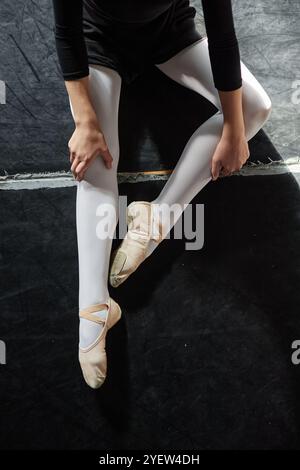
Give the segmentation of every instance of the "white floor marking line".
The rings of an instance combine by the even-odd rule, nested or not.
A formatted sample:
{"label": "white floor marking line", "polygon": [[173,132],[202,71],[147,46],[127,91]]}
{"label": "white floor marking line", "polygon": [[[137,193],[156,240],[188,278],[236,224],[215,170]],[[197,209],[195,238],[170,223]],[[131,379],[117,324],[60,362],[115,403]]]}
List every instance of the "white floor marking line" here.
{"label": "white floor marking line", "polygon": [[[22,190],[26,189],[31,190],[46,188],[52,189],[76,186],[76,183],[71,172],[61,172],[37,173],[29,173],[9,175],[0,176],[0,190]],[[245,165],[240,171],[233,174],[232,176],[274,176],[289,173],[296,174],[300,174],[300,157],[277,161],[270,160],[269,164],[260,162],[255,163],[251,162]],[[136,183],[159,180],[167,180],[171,170],[160,170],[162,171],[130,172],[118,172],[118,180],[119,184],[126,183]]]}

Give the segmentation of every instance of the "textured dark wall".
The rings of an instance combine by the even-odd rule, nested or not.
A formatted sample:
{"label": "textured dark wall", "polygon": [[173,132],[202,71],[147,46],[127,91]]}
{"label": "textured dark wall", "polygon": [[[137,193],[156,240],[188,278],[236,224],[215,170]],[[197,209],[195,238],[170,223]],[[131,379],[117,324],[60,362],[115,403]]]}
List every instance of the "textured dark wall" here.
{"label": "textured dark wall", "polygon": [[[60,75],[54,42],[52,2],[48,0],[14,0],[1,0],[0,11],[0,79],[6,82],[7,103],[0,106],[0,140],[1,144],[0,163],[0,173],[14,174],[20,172],[68,170],[67,143],[73,128],[66,91]],[[299,2],[295,0],[286,1],[279,6],[268,0],[253,3],[247,0],[234,0],[233,4],[237,34],[239,38],[242,58],[266,88],[274,103],[272,118],[265,127],[270,137],[274,138],[282,153],[287,157],[297,154],[297,137],[299,133],[299,119],[293,112],[293,106],[290,102],[292,83],[297,77],[297,17],[299,20]],[[188,134],[199,124],[199,109],[201,113],[200,119],[206,119],[213,108],[206,109],[200,97],[195,99],[194,94],[177,85],[171,89],[160,73],[153,72],[153,76],[139,80],[130,90],[122,89],[120,112],[121,127],[120,132],[121,149],[120,170],[147,168],[170,167],[170,155],[176,159]],[[170,129],[175,136],[176,125],[183,132],[181,142],[175,140],[173,147],[164,153],[163,137],[170,142]],[[194,0],[198,13],[196,19],[200,31],[204,31],[200,0]],[[180,120],[183,114],[190,119],[184,125]],[[149,126],[155,127],[149,139]],[[158,142],[153,142],[153,133],[158,138]],[[166,86],[160,95],[157,89]],[[257,145],[256,153],[262,151]],[[190,113],[184,113],[187,106]],[[261,159],[265,156],[257,154]]]}
{"label": "textured dark wall", "polygon": [[[6,104],[1,106],[0,129],[1,152],[0,157],[1,174],[11,174],[27,172],[69,170],[67,143],[74,127],[64,83],[61,76],[55,49],[52,3],[50,0],[35,2],[31,0],[19,0],[15,2],[2,0],[1,7],[0,65],[0,79],[6,83]],[[197,103],[203,103],[203,98],[196,96],[198,100],[195,104],[195,94],[165,79],[159,71],[135,82],[131,87],[122,87],[120,110],[120,136],[121,148],[120,169],[157,168],[168,164],[169,155],[179,158],[179,153],[189,135],[200,124]],[[179,140],[172,138],[173,152],[163,152],[164,141],[171,141],[171,137],[174,133],[174,126],[183,131],[178,134]],[[179,122],[176,116],[189,106],[189,118],[184,127]],[[215,108],[199,106],[203,111],[203,120],[208,117],[207,111]],[[148,139],[149,127],[152,129],[153,137]],[[163,122],[166,134],[162,135],[161,127]],[[156,92],[164,87],[160,95]],[[159,148],[162,153],[155,151]]]}
{"label": "textured dark wall", "polygon": [[65,135],[70,133],[72,126],[66,108],[66,100],[63,83],[59,78],[59,73],[54,44],[53,33],[52,6],[50,0],[41,0],[37,2],[30,0],[1,0],[0,51],[0,79],[5,81],[6,85],[7,103],[0,108],[0,139],[1,143],[0,164],[1,170],[9,173],[28,172],[37,169],[43,171],[47,169],[60,169],[64,164],[65,159],[63,152]]}

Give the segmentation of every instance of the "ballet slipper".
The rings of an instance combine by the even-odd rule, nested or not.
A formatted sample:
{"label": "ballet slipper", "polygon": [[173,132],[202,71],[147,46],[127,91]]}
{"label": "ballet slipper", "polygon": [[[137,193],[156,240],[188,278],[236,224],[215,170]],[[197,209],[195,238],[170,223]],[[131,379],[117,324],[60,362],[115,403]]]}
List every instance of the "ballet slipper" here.
{"label": "ballet slipper", "polygon": [[125,281],[139,266],[147,258],[147,249],[151,239],[158,243],[162,242],[162,229],[159,217],[155,215],[153,203],[146,201],[134,201],[127,206],[127,219],[128,231],[120,246],[113,252],[109,276],[109,281],[112,287],[117,287]]}
{"label": "ballet slipper", "polygon": [[[91,345],[86,348],[79,347],[79,360],[84,378],[87,384],[94,389],[99,388],[105,380],[107,373],[107,359],[105,347],[106,345],[106,335],[109,329],[116,324],[121,317],[121,308],[110,296],[108,302],[103,304],[96,304],[80,311],[78,316],[94,322],[103,324],[103,327],[99,336]],[[92,314],[92,313],[102,310],[107,307],[107,312],[106,319],[102,319]]]}

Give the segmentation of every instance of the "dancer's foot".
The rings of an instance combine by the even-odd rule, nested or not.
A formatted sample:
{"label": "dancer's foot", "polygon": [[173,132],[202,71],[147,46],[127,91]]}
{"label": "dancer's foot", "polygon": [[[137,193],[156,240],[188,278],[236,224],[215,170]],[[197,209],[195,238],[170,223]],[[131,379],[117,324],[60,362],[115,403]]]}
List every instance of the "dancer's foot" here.
{"label": "dancer's foot", "polygon": [[127,216],[128,232],[117,250],[115,250],[112,256],[109,279],[110,283],[113,287],[117,287],[125,281],[149,255],[153,250],[155,245],[160,243],[163,239],[162,232],[162,228],[157,208],[153,203],[145,201],[133,201],[127,208]]}
{"label": "dancer's foot", "polygon": [[[79,360],[84,378],[86,382],[90,387],[95,389],[100,387],[105,380],[107,373],[107,359],[105,347],[106,345],[106,335],[109,329],[116,324],[121,317],[121,307],[110,297],[107,304],[95,304],[83,310],[81,310],[79,314],[80,318],[94,322],[102,325],[101,332],[94,342],[87,347],[83,347],[79,344]],[[103,309],[108,309],[104,318],[93,313],[103,311]]]}

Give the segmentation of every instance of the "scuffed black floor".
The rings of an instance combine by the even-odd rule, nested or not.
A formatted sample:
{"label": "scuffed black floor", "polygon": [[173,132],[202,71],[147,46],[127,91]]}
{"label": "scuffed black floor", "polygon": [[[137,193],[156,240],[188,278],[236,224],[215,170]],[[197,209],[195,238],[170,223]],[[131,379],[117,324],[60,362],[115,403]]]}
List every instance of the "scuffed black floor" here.
{"label": "scuffed black floor", "polygon": [[[77,360],[77,253],[75,234],[75,189],[1,192],[1,295],[0,338],[7,343],[7,364],[0,366],[1,448],[12,449],[213,449],[267,449],[300,448],[300,367],[291,363],[291,343],[300,337],[299,296],[299,189],[292,176],[287,174],[281,176],[224,178],[206,186],[193,202],[205,204],[205,244],[201,251],[186,251],[183,240],[166,240],[126,283],[110,293],[123,307],[123,319],[110,332],[107,338],[109,369],[107,380],[101,389],[94,391],[85,386]],[[129,200],[154,198],[164,182],[120,185],[120,194],[129,194]]]}

